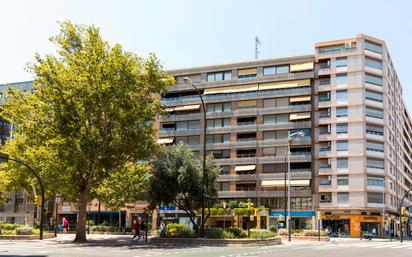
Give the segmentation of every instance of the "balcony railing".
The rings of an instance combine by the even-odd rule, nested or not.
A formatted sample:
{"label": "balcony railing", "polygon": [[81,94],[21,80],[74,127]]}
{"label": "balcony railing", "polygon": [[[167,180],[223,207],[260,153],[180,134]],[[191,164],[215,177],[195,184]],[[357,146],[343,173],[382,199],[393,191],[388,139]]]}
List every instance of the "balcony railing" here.
{"label": "balcony railing", "polygon": [[319,151],[322,152],[330,152],[331,151],[331,147],[322,147],[322,149],[321,147]]}
{"label": "balcony railing", "polygon": [[256,157],[256,154],[255,153],[251,153],[249,154],[237,154],[237,158],[249,158]]}
{"label": "balcony railing", "polygon": [[368,134],[380,136],[382,136],[385,134],[382,132],[370,130],[367,129],[366,132]]}
{"label": "balcony railing", "polygon": [[239,126],[243,126],[256,125],[256,121],[250,121],[248,122],[238,122],[237,125]]}

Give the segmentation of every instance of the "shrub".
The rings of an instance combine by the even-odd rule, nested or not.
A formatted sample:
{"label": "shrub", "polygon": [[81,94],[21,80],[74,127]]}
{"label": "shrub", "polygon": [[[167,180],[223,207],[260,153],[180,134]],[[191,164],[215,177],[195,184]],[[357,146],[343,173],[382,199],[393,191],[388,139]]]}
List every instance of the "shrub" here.
{"label": "shrub", "polygon": [[228,239],[232,239],[236,238],[235,236],[232,232],[228,231],[223,231],[223,237]]}
{"label": "shrub", "polygon": [[229,232],[233,233],[236,238],[239,238],[241,234],[244,231],[240,228],[236,227],[231,227],[227,229],[225,229]]}
{"label": "shrub", "polygon": [[[304,236],[318,236],[318,230],[304,230],[303,233]],[[320,235],[322,236],[326,236],[326,233],[324,231],[320,231]]]}
{"label": "shrub", "polygon": [[269,227],[269,231],[276,233],[278,228],[275,226],[273,225]]}
{"label": "shrub", "polygon": [[246,238],[247,236],[247,232],[246,231],[242,231],[240,235],[239,234],[239,238]]}
{"label": "shrub", "polygon": [[300,229],[292,229],[291,231],[292,235],[297,234],[299,234],[303,233],[304,230]]}
{"label": "shrub", "polygon": [[286,229],[279,229],[278,234],[280,236],[287,236],[288,234],[288,230]]}
{"label": "shrub", "polygon": [[252,238],[261,239],[275,237],[275,233],[272,232],[268,230],[262,229],[251,229],[250,232],[250,237]]}
{"label": "shrub", "polygon": [[17,235],[29,235],[33,234],[33,229],[31,227],[25,226],[20,226],[22,227],[17,227],[16,230],[15,229]]}
{"label": "shrub", "polygon": [[209,228],[205,230],[205,234],[206,238],[224,238],[223,231],[223,229],[221,228]]}
{"label": "shrub", "polygon": [[3,235],[16,235],[16,230],[1,230],[1,233],[0,234]]}
{"label": "shrub", "polygon": [[195,233],[187,226],[188,225],[182,224],[171,223],[166,226],[166,233],[168,236],[182,238],[188,238],[195,237]]}
{"label": "shrub", "polygon": [[19,224],[0,223],[0,231],[5,230],[15,230],[17,228],[23,226]]}

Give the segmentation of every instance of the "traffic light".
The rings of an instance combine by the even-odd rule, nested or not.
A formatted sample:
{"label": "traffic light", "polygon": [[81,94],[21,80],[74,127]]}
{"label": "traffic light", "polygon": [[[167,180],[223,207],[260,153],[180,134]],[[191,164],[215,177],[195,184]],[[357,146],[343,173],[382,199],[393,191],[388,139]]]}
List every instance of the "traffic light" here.
{"label": "traffic light", "polygon": [[401,214],[403,217],[406,213],[406,209],[407,208],[403,207],[401,209]]}
{"label": "traffic light", "polygon": [[386,218],[386,222],[387,224],[391,224],[392,223],[392,219],[390,218]]}
{"label": "traffic light", "polygon": [[41,196],[37,196],[36,194],[35,199],[35,203],[37,206],[41,206],[42,198]]}
{"label": "traffic light", "polygon": [[324,219],[324,214],[320,211],[317,212],[318,216],[318,219]]}
{"label": "traffic light", "polygon": [[254,208],[254,203],[250,202],[248,202],[247,206],[248,210],[252,210],[250,209]]}

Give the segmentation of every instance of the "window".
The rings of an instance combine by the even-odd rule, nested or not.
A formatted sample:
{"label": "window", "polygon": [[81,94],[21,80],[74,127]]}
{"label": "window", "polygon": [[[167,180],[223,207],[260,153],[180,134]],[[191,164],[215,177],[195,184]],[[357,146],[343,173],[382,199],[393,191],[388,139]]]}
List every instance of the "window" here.
{"label": "window", "polygon": [[176,122],[176,130],[186,130],[199,129],[200,127],[200,122],[197,120],[193,121],[186,121]]}
{"label": "window", "polygon": [[217,186],[218,184],[218,186],[217,190],[220,191],[229,191],[229,187],[230,183],[228,182],[218,182]]}
{"label": "window", "polygon": [[230,141],[230,134],[218,134],[214,135],[207,135],[206,139],[207,141],[207,143],[229,143]]}
{"label": "window", "polygon": [[207,155],[212,154],[215,159],[219,159],[230,158],[230,150],[215,150],[211,151],[206,151]]}
{"label": "window", "polygon": [[337,68],[342,67],[347,67],[347,57],[338,57],[340,58],[336,58],[336,66]]}
{"label": "window", "polygon": [[244,126],[255,125],[256,123],[256,117],[244,117],[242,118],[238,118],[237,121],[237,125],[240,126]]}
{"label": "window", "polygon": [[383,97],[382,93],[377,92],[369,90],[366,90],[366,99],[369,100],[379,102],[383,102]]}
{"label": "window", "polygon": [[346,85],[347,83],[347,74],[337,74],[336,77],[336,85]]}
{"label": "window", "polygon": [[318,177],[321,179],[319,181],[320,185],[331,185],[331,183],[330,176],[322,176]]}
{"label": "window", "polygon": [[337,124],[336,127],[336,133],[339,134],[347,134],[348,132],[348,124],[346,123],[344,124]]}
{"label": "window", "polygon": [[264,131],[263,134],[263,139],[266,140],[286,139],[288,136],[288,131]]}
{"label": "window", "polygon": [[337,178],[337,185],[340,186],[348,186],[349,184],[349,179],[348,175],[338,175]]}
{"label": "window", "polygon": [[290,122],[289,121],[289,115],[285,114],[280,114],[278,115],[265,115],[264,118],[264,124],[284,123]]}
{"label": "window", "polygon": [[366,116],[375,118],[379,119],[383,119],[383,110],[378,109],[366,106]]}
{"label": "window", "polygon": [[367,57],[365,57],[365,66],[371,68],[375,69],[382,70],[382,62],[379,60],[374,59]]}
{"label": "window", "polygon": [[223,119],[208,119],[207,122],[207,128],[217,128],[226,127],[230,127],[230,118],[227,118]]}
{"label": "window", "polygon": [[330,108],[322,108],[320,109],[319,110],[319,117],[322,118],[329,118],[330,116]]}
{"label": "window", "polygon": [[348,141],[347,141],[339,140],[341,141],[337,141],[337,151],[348,151]]}
{"label": "window", "polygon": [[380,159],[371,158],[367,158],[367,168],[379,169],[384,170],[384,160]]}
{"label": "window", "polygon": [[369,134],[382,136],[384,135],[384,131],[383,126],[376,125],[372,124],[368,124],[367,122],[366,127],[366,133]]}
{"label": "window", "polygon": [[384,202],[383,198],[383,194],[381,193],[376,193],[368,192],[367,195],[367,199],[368,203],[383,204]]}
{"label": "window", "polygon": [[269,108],[285,106],[289,106],[289,98],[273,98],[271,99],[264,99],[263,103],[264,107],[265,108]]}
{"label": "window", "polygon": [[236,191],[255,191],[256,187],[256,183],[237,183],[236,186]]}
{"label": "window", "polygon": [[336,93],[336,101],[341,102],[347,101],[347,90],[337,90]]}
{"label": "window", "polygon": [[308,197],[296,197],[292,198],[291,199],[291,208],[294,209],[304,209],[311,208],[312,206],[312,198]]}
{"label": "window", "polygon": [[256,108],[256,100],[247,100],[243,101],[240,101],[236,102],[236,105],[238,109],[249,109]]}
{"label": "window", "polygon": [[381,54],[382,52],[382,46],[368,41],[365,41],[365,49],[373,52]]}
{"label": "window", "polygon": [[237,137],[237,141],[240,142],[251,141],[255,141],[256,139],[256,133],[245,133],[243,134],[238,134]]}
{"label": "window", "polygon": [[319,92],[319,100],[320,102],[325,101],[330,101],[330,92]]}
{"label": "window", "polygon": [[336,117],[347,117],[348,115],[348,111],[347,107],[336,107]]}
{"label": "window", "polygon": [[189,145],[195,145],[200,144],[200,140],[199,136],[185,136],[183,137],[176,137],[176,142],[179,143],[181,142],[182,143]]}
{"label": "window", "polygon": [[367,179],[367,185],[369,186],[384,187],[384,178],[382,177],[378,177],[368,176]]}
{"label": "window", "polygon": [[207,76],[207,81],[215,81],[230,80],[231,78],[231,71],[226,71],[224,72],[218,72],[208,73]]}
{"label": "window", "polygon": [[282,74],[289,73],[289,65],[278,65],[280,66],[276,66],[264,67],[263,70],[263,75],[267,75]]}
{"label": "window", "polygon": [[348,167],[348,158],[337,158],[337,168],[340,169],[347,169]]}
{"label": "window", "polygon": [[221,166],[220,176],[221,175],[228,175],[230,172],[230,166]]}
{"label": "window", "polygon": [[342,44],[340,45],[328,46],[319,48],[319,53],[335,52],[344,50],[344,44]]}
{"label": "window", "polygon": [[338,204],[345,204],[349,203],[349,193],[347,192],[338,192],[337,194],[337,198]]}
{"label": "window", "polygon": [[323,152],[327,152],[331,151],[331,142],[329,141],[327,142],[320,142],[320,150],[318,151]]}
{"label": "window", "polygon": [[207,112],[227,112],[231,110],[231,104],[229,103],[217,103],[213,104],[208,104],[207,107]]}
{"label": "window", "polygon": [[330,125],[320,125],[319,127],[319,131],[320,135],[325,135],[330,134]]}
{"label": "window", "polygon": [[238,70],[238,79],[253,78],[257,76],[257,69],[255,68],[252,68],[248,69],[244,69]]}
{"label": "window", "polygon": [[365,82],[368,83],[373,84],[378,86],[382,86],[383,85],[383,81],[381,76],[378,76],[366,73],[365,76]]}
{"label": "window", "polygon": [[279,163],[277,164],[263,164],[262,171],[264,173],[284,173],[287,169],[285,163]]}
{"label": "window", "polygon": [[319,168],[331,168],[330,161],[329,157],[328,159],[319,159]]}
{"label": "window", "polygon": [[366,144],[366,149],[367,151],[382,152],[383,154],[384,150],[384,144],[382,143],[370,141],[367,141]]}

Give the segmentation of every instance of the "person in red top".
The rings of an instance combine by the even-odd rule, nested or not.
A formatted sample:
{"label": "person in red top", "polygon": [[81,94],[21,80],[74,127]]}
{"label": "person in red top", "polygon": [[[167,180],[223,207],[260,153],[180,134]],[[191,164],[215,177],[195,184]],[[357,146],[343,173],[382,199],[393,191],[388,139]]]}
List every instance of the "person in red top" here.
{"label": "person in red top", "polygon": [[139,240],[140,236],[140,225],[141,227],[139,219],[136,219],[135,223],[134,224],[135,233],[132,239],[136,238],[137,235]]}
{"label": "person in red top", "polygon": [[68,221],[64,216],[62,220],[63,234],[65,234],[69,228],[69,223]]}

